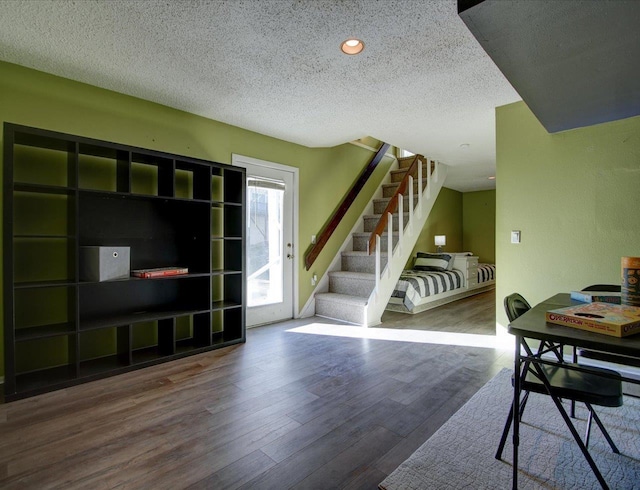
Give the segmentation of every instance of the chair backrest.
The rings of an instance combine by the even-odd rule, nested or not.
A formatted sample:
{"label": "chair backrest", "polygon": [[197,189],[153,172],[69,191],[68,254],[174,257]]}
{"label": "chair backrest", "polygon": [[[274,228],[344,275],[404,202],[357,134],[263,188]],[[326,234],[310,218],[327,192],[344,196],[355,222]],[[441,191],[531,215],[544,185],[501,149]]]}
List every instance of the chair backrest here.
{"label": "chair backrest", "polygon": [[621,292],[621,285],[605,284],[597,284],[591,285],[586,287],[581,290],[585,291],[591,291],[614,292]]}
{"label": "chair backrest", "polygon": [[504,298],[504,305],[507,316],[510,322],[514,321],[517,318],[523,314],[527,311],[531,309],[531,307],[527,301],[518,293],[514,293]]}

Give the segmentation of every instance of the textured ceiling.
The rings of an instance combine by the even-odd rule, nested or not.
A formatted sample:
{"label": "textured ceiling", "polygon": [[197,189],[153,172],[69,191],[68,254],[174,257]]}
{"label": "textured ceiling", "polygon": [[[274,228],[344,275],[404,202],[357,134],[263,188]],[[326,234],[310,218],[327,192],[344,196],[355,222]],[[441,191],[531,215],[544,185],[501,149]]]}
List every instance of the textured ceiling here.
{"label": "textured ceiling", "polygon": [[[0,0],[0,59],[152,101],[309,147],[331,146],[368,136],[439,159],[452,167],[446,185],[460,191],[493,188],[494,182],[486,179],[495,172],[495,136],[494,107],[521,100],[457,15],[456,0],[180,0],[76,0]],[[363,54],[348,57],[338,49],[341,42],[352,35],[365,41]]]}

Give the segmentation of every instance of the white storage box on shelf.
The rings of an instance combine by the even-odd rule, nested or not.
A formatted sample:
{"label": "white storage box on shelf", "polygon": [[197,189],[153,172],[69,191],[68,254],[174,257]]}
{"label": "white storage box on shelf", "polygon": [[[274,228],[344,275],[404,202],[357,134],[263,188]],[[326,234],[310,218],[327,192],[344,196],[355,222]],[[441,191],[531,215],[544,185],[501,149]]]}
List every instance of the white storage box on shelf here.
{"label": "white storage box on shelf", "polygon": [[130,274],[130,247],[100,246],[84,246],[80,248],[80,280],[85,281],[95,281],[99,282],[115,279],[129,278]]}

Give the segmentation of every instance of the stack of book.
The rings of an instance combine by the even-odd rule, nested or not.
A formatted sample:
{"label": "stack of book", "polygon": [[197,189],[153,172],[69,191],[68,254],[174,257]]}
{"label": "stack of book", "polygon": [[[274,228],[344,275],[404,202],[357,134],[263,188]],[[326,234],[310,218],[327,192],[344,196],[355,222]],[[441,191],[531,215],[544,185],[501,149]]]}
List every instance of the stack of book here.
{"label": "stack of book", "polygon": [[600,302],[610,303],[615,304],[621,304],[621,292],[593,291],[571,291],[571,299],[587,303]]}
{"label": "stack of book", "polygon": [[131,273],[132,276],[140,278],[152,278],[172,276],[179,275],[188,274],[188,268],[176,267],[160,267],[162,268],[140,269],[132,270]]}

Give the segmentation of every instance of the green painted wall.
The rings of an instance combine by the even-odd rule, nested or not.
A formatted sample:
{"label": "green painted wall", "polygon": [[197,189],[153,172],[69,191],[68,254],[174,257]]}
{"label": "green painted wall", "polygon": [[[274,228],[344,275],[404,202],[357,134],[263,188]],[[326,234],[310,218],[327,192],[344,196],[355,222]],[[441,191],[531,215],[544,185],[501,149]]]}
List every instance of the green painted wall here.
{"label": "green painted wall", "polygon": [[463,232],[462,249],[465,251],[471,251],[479,257],[479,262],[484,263],[495,263],[495,250],[496,190],[485,190],[487,191],[468,192],[462,194],[462,215],[463,219],[462,224]]}
{"label": "green painted wall", "polygon": [[470,251],[479,256],[481,262],[495,263],[495,190],[462,193],[448,188],[443,187],[438,197],[408,261],[404,268],[412,268],[413,258],[417,252],[435,252],[434,236],[442,234],[446,235],[447,244],[443,250],[453,252]]}
{"label": "green painted wall", "polygon": [[[10,122],[125,144],[226,163],[231,163],[231,155],[235,153],[299,168],[300,189],[299,234],[297,248],[299,252],[299,309],[308,299],[312,291],[310,280],[313,273],[321,277],[387,171],[393,160],[384,159],[330,240],[310,272],[303,268],[302,253],[307,249],[312,234],[317,234],[372,156],[371,152],[353,145],[346,144],[331,148],[310,148],[290,143],[154,103],[0,61],[0,122]],[[0,360],[3,372],[4,361]]]}
{"label": "green painted wall", "polygon": [[442,248],[445,251],[462,251],[463,238],[462,223],[462,193],[443,186],[436,200],[429,216],[412,252],[411,257],[404,268],[412,268],[413,260],[417,252],[436,252],[436,247],[434,241],[434,235],[446,235],[446,246]]}
{"label": "green painted wall", "polygon": [[[519,291],[530,303],[535,304],[558,292],[565,292],[596,283],[620,283],[620,260],[622,256],[640,256],[640,117],[632,118],[554,134],[548,134],[523,102],[500,107],[496,111],[497,137],[496,254],[499,276],[496,299],[497,321],[502,327],[508,323],[501,304],[505,295]],[[522,230],[521,244],[510,244],[510,230]]]}

